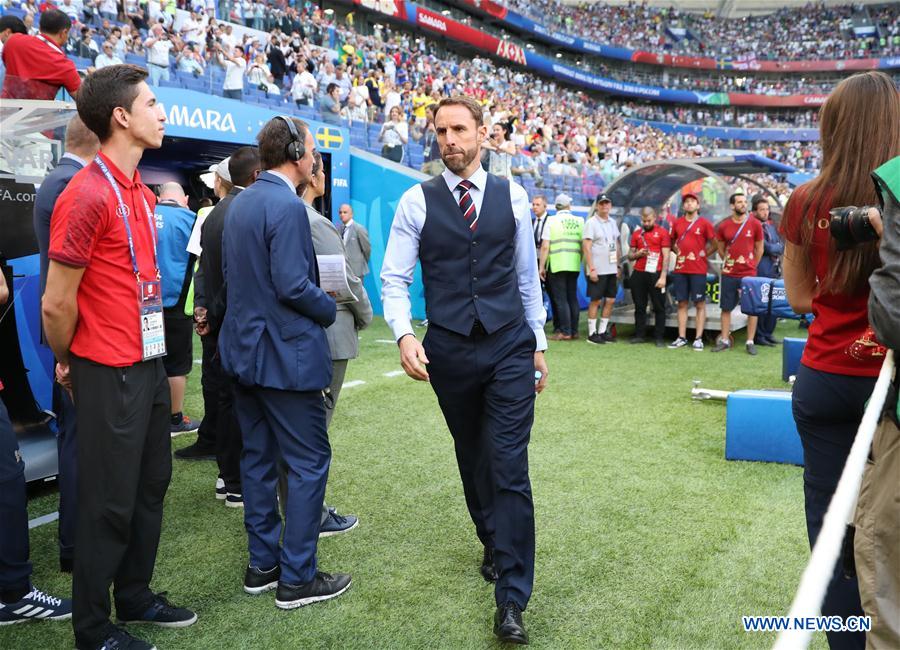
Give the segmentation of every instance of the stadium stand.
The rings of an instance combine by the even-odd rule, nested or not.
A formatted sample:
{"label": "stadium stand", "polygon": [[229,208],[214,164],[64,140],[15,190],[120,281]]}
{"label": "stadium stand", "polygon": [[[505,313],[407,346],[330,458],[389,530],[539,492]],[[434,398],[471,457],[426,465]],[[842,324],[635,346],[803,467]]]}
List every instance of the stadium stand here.
{"label": "stadium stand", "polygon": [[[711,12],[690,15],[675,8],[662,8],[634,2],[617,6],[588,2],[575,7],[555,0],[511,0],[507,6],[551,28],[598,42],[639,50],[716,57],[747,58],[763,60],[842,59],[865,58],[872,56],[896,56],[900,51],[900,8],[895,2],[879,6],[827,6],[823,3],[813,3],[801,8],[785,8],[771,14],[738,18],[718,18]],[[782,38],[789,32],[792,38]]]}
{"label": "stadium stand", "polygon": [[[347,78],[352,87],[369,86],[370,110],[354,110],[346,104],[339,119],[349,127],[351,144],[377,154],[381,151],[378,136],[386,102],[398,102],[411,122],[411,137],[402,162],[417,169],[423,165],[427,141],[423,107],[459,91],[477,97],[484,105],[490,123],[510,123],[518,155],[535,162],[536,173],[518,177],[529,192],[569,192],[585,203],[620,173],[649,160],[713,155],[736,145],[693,133],[669,135],[649,124],[647,120],[703,126],[780,127],[815,126],[814,111],[772,111],[716,106],[690,107],[629,101],[582,92],[520,70],[497,66],[488,58],[475,57],[468,59],[442,52],[438,58],[437,40],[418,39],[414,33],[382,27],[371,34],[360,34],[349,19],[343,24],[314,4],[298,9],[266,6],[261,16],[256,16],[256,5],[251,3],[252,21],[242,18],[246,7],[235,4],[229,8],[236,25],[248,23],[276,33],[275,45],[283,51],[290,70],[281,87],[259,76],[253,84],[245,80],[242,101],[313,119],[321,115],[321,99],[328,82],[334,80],[334,51],[349,70]],[[187,72],[170,56],[170,77],[159,84],[222,96],[225,72],[212,52],[216,43],[242,44],[248,62],[270,49],[268,34],[246,33],[230,42],[225,36],[225,23],[199,15],[202,33],[194,45],[202,71]],[[111,41],[117,54],[126,62],[146,66],[145,22],[119,23],[86,11],[82,18],[90,28],[99,53],[103,41]],[[808,172],[818,168],[818,147],[813,143],[796,139],[774,143],[762,135],[749,148]],[[297,62],[304,60],[319,85],[312,106],[294,104],[291,92]],[[72,41],[69,52],[79,69],[90,70],[94,62]],[[178,33],[171,28],[176,18],[159,15],[176,45],[173,54],[184,48]],[[17,6],[10,4],[5,11],[23,16],[37,7],[29,0]],[[786,185],[771,181],[778,194],[786,196]]]}

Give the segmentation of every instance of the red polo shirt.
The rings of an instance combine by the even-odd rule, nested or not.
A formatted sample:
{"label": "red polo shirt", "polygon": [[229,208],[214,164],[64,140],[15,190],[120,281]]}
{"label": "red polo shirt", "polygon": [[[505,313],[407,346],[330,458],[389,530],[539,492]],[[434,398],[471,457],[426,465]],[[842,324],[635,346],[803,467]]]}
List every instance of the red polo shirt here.
{"label": "red polo shirt", "polygon": [[762,226],[759,220],[747,213],[744,223],[735,222],[730,216],[716,226],[717,239],[725,243],[726,247],[726,253],[722,273],[727,276],[734,277],[747,277],[756,275],[758,260],[754,257],[755,243],[764,239]]}
{"label": "red polo shirt", "polygon": [[[662,249],[671,247],[670,237],[667,231],[659,225],[654,225],[654,228],[647,233],[641,226],[632,234],[630,246],[634,250],[647,249],[652,253],[656,253],[660,255],[656,271],[659,272],[668,261],[662,258]],[[644,271],[647,263],[647,256],[634,260],[634,271]]]}
{"label": "red polo shirt", "polygon": [[[874,377],[878,375],[887,350],[877,339],[868,319],[868,304],[869,292],[867,284],[864,289],[855,294],[815,292],[812,301],[812,310],[815,317],[809,327],[809,334],[802,358],[802,364],[817,370],[844,375]],[[804,222],[811,222],[812,238],[807,262],[811,266],[817,280],[821,281],[827,274],[832,249],[829,210],[834,207],[830,192],[824,196],[822,204],[803,211],[808,195],[806,185],[795,190],[786,206],[782,220],[782,232],[787,240],[799,247],[803,246]]]}
{"label": "red polo shirt", "polygon": [[80,87],[81,81],[74,64],[58,46],[41,36],[32,36],[21,34],[12,34],[3,46],[2,56],[6,71],[1,97],[6,98],[50,100],[54,99],[60,87],[65,87],[73,96]]}
{"label": "red polo shirt", "polygon": [[694,221],[690,221],[683,217],[679,218],[673,225],[672,239],[673,245],[678,248],[674,272],[684,274],[707,274],[707,262],[706,247],[708,242],[715,239],[716,235],[714,227],[707,219],[698,216]]}
{"label": "red polo shirt", "polygon": [[[79,316],[70,350],[74,354],[103,365],[121,367],[141,361],[142,355],[138,286],[133,271],[127,236],[123,220],[117,213],[117,199],[112,187],[96,163],[91,163],[76,174],[58,199],[51,218],[50,259],[68,266],[85,269],[77,294]],[[155,206],[155,196],[141,181],[137,170],[130,180],[106,157],[100,154],[118,184],[127,212],[142,281],[156,279],[152,237],[156,237],[155,223],[152,232],[141,196],[143,192],[152,213]]]}

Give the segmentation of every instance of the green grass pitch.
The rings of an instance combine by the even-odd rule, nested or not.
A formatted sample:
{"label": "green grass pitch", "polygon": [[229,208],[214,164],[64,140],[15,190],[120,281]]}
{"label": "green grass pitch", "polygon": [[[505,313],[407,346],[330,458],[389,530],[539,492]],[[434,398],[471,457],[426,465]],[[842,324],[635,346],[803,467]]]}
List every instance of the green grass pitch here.
{"label": "green grass pitch", "polygon": [[[525,616],[533,648],[684,649],[771,648],[774,634],[742,632],[741,614],[785,615],[808,557],[803,508],[802,469],[792,466],[724,461],[725,403],[692,401],[689,396],[692,379],[717,389],[780,388],[781,348],[762,348],[754,359],[744,353],[741,333],[734,351],[718,354],[618,344],[593,347],[580,341],[551,343],[548,359],[551,374],[548,390],[538,398],[530,449],[530,467],[537,521],[536,589]],[[275,608],[273,591],[255,598],[240,590],[247,557],[241,511],[226,508],[214,498],[215,463],[175,461],[153,587],[168,592],[172,602],[196,609],[200,622],[184,630],[132,629],[163,650],[241,648],[255,649],[344,648],[497,648],[492,636],[493,591],[477,572],[482,552],[464,504],[451,441],[430,387],[401,376],[384,376],[399,369],[398,353],[383,319],[361,334],[361,357],[350,364],[347,380],[365,382],[343,390],[332,426],[333,459],[326,502],[361,518],[358,530],[319,542],[320,568],[351,573],[355,584],[337,600],[287,612]],[[70,595],[70,578],[58,572],[55,523],[31,531],[34,584],[55,595]],[[0,628],[0,649],[72,649],[71,624],[38,622]],[[56,510],[56,493],[46,489],[28,503],[31,518]],[[199,418],[202,408],[197,365],[189,380],[188,414]],[[794,322],[779,324],[778,337],[804,335]],[[193,442],[192,434],[172,441],[175,449]],[[824,635],[816,634],[812,648],[826,648]],[[620,339],[626,339],[630,328],[620,327]]]}

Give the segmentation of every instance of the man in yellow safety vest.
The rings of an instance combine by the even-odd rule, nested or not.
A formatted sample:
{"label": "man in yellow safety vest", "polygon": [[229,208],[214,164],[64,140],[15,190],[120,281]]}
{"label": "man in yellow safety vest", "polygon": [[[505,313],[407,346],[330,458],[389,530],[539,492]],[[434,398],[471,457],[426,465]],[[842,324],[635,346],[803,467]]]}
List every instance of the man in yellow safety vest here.
{"label": "man in yellow safety vest", "polygon": [[558,315],[560,330],[551,336],[550,340],[572,340],[578,338],[578,324],[580,309],[577,293],[577,282],[582,260],[582,250],[583,220],[571,213],[572,198],[562,192],[555,199],[556,214],[549,217],[542,238],[539,269],[542,279],[550,278],[547,285],[550,296],[553,310]]}

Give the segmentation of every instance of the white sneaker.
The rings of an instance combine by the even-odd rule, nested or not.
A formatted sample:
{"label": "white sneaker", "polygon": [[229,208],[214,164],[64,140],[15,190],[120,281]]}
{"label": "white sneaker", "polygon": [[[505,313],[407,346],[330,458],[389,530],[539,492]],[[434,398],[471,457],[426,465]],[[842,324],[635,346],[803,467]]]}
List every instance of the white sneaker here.
{"label": "white sneaker", "polygon": [[695,339],[692,345],[692,349],[695,351],[700,351],[701,353],[704,349],[704,345],[701,339]]}
{"label": "white sneaker", "polygon": [[670,349],[676,349],[684,347],[688,345],[687,340],[683,337],[679,337],[675,339],[672,343],[667,346]]}

